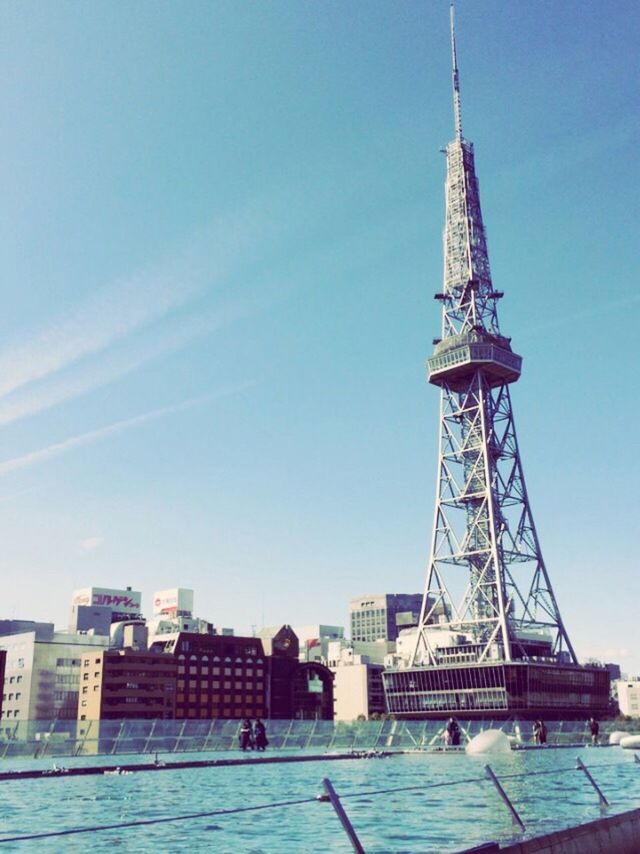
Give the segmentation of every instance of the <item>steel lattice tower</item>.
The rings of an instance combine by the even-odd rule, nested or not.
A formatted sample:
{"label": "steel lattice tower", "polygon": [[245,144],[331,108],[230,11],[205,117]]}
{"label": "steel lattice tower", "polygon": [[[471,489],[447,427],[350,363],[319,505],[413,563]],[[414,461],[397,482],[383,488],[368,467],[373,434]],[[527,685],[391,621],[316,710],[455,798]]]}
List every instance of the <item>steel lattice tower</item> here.
{"label": "steel lattice tower", "polygon": [[[426,587],[413,663],[438,663],[439,656],[430,627],[464,635],[467,660],[521,660],[540,656],[578,663],[564,626],[543,559],[528,499],[515,430],[509,386],[520,377],[521,361],[499,329],[497,306],[503,294],[493,288],[474,160],[473,144],[463,137],[453,10],[451,6],[451,35],[455,139],[447,145],[446,214],[444,238],[444,288],[436,297],[442,304],[442,338],[434,340],[434,353],[428,362],[429,382],[441,388],[439,460],[434,524]],[[466,576],[464,589],[460,590],[460,575]]]}

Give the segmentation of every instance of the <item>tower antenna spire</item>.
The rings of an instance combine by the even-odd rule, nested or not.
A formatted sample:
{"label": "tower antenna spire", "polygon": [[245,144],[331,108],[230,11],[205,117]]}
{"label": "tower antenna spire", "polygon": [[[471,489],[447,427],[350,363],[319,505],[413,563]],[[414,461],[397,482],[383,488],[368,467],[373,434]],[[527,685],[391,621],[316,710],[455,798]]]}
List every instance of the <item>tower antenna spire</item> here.
{"label": "tower antenna spire", "polygon": [[456,140],[462,140],[461,104],[457,58],[455,35],[455,14],[454,3],[450,4],[450,29],[451,35],[452,67],[453,99]]}

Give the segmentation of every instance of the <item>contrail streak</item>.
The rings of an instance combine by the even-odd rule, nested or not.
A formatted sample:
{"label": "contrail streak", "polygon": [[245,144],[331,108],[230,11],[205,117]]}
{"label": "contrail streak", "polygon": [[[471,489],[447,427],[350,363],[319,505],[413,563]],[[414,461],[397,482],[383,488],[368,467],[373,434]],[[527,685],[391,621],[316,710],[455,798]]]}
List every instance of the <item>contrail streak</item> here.
{"label": "contrail streak", "polygon": [[73,376],[64,378],[53,378],[45,380],[45,385],[37,384],[33,387],[21,388],[0,399],[0,425],[5,425],[35,414],[112,382],[154,361],[182,349],[196,339],[207,335],[258,306],[260,301],[254,300],[236,304],[207,315],[191,316],[179,322],[174,328],[157,330],[152,341],[136,342],[125,351],[105,354],[100,363],[77,367]]}
{"label": "contrail streak", "polygon": [[229,388],[216,393],[198,396],[176,404],[156,409],[131,418],[118,421],[110,425],[96,429],[48,446],[44,448],[0,463],[0,477],[15,471],[21,470],[62,455],[68,452],[144,424],[150,421],[186,410],[199,404],[218,398],[238,393],[248,387],[249,383]]}
{"label": "contrail streak", "polygon": [[207,287],[226,276],[240,263],[250,261],[260,238],[279,226],[268,206],[255,204],[235,214],[220,218],[196,234],[177,252],[159,265],[107,285],[76,308],[39,331],[0,352],[0,398],[32,382],[49,376],[87,356],[103,350],[142,327],[147,326],[204,294]]}

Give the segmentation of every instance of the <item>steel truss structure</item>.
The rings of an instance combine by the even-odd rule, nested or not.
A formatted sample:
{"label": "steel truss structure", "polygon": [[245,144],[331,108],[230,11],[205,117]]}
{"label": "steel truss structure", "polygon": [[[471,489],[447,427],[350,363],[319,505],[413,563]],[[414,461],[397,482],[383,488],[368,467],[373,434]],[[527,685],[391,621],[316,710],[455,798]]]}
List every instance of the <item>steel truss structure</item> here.
{"label": "steel truss structure", "polygon": [[520,377],[521,359],[500,331],[497,306],[503,294],[493,288],[472,143],[463,137],[460,107],[460,91],[452,7],[451,26],[455,139],[447,145],[446,216],[444,239],[444,288],[436,297],[442,305],[442,331],[428,365],[429,381],[441,388],[440,441],[434,525],[426,585],[412,665],[529,661],[577,664],[576,656],[564,626],[542,554],[528,499],[517,440],[509,388]]}

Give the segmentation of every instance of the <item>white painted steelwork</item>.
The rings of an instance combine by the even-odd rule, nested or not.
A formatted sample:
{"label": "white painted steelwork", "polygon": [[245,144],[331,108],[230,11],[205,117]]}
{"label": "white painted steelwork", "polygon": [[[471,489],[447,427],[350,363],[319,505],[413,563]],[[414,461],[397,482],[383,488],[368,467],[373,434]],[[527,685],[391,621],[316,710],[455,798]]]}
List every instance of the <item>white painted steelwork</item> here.
{"label": "white painted steelwork", "polygon": [[[444,239],[444,288],[436,297],[442,304],[442,338],[434,340],[434,354],[428,363],[429,381],[441,387],[440,440],[434,525],[425,593],[411,666],[477,662],[545,661],[568,664],[578,662],[562,621],[543,558],[527,495],[514,424],[509,385],[520,377],[521,360],[499,329],[497,305],[502,295],[492,284],[472,143],[462,135],[459,80],[452,8],[451,29],[455,139],[447,145],[446,216]],[[448,640],[453,632],[460,636],[455,647]]]}

